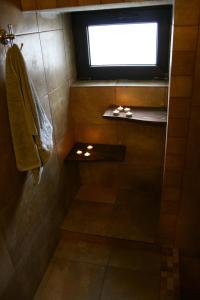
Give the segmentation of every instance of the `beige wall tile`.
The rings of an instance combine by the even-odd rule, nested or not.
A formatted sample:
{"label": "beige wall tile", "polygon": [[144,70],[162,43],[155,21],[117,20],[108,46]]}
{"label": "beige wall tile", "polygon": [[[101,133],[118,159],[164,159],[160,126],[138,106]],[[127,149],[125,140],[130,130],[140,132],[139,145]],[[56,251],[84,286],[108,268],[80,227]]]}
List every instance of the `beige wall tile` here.
{"label": "beige wall tile", "polygon": [[102,117],[103,113],[104,113],[110,104],[115,104],[115,87],[79,87],[81,88],[75,87],[71,87],[71,106],[72,106],[71,110],[75,121],[79,123],[90,123],[88,122],[97,123],[111,123]]}
{"label": "beige wall tile", "polygon": [[172,154],[185,154],[186,148],[186,139],[184,138],[178,138],[168,137],[167,144],[167,153]]}
{"label": "beige wall tile", "polygon": [[197,0],[190,1],[184,0],[176,0],[175,3],[175,25],[198,25],[199,21],[199,14],[200,8],[199,1]]}
{"label": "beige wall tile", "polygon": [[169,119],[168,130],[168,136],[171,137],[187,137],[188,131],[188,120],[186,119]]}
{"label": "beige wall tile", "polygon": [[75,137],[76,141],[83,142],[93,143],[118,144],[118,134],[116,126],[113,123],[103,124],[83,123],[75,123]]}
{"label": "beige wall tile", "polygon": [[194,71],[195,59],[195,51],[174,51],[173,54],[172,74],[172,75],[176,76],[179,75],[183,76],[184,75],[192,75]]}
{"label": "beige wall tile", "polygon": [[191,99],[185,98],[172,98],[170,99],[169,114],[170,118],[189,118],[190,113]]}
{"label": "beige wall tile", "polygon": [[123,105],[142,106],[164,106],[166,102],[167,98],[167,88],[163,87],[116,87],[116,103],[119,104]]}
{"label": "beige wall tile", "polygon": [[172,76],[171,88],[170,92],[170,96],[176,98],[180,97],[189,98],[192,96],[192,77],[190,76]]}
{"label": "beige wall tile", "polygon": [[166,159],[166,161],[165,166],[166,170],[171,171],[175,171],[179,172],[183,171],[184,165],[184,155],[177,155],[171,154],[167,154]]}
{"label": "beige wall tile", "polygon": [[174,35],[174,51],[195,51],[197,46],[197,42],[198,26],[175,26]]}

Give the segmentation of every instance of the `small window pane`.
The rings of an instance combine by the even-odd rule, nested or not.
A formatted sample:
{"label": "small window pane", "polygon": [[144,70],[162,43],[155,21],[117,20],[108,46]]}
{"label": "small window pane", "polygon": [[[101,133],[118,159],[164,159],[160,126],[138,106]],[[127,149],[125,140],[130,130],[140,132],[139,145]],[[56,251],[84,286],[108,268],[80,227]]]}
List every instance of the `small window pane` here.
{"label": "small window pane", "polygon": [[107,66],[140,65],[156,65],[157,61],[157,39],[158,23],[139,23],[137,24],[126,24],[108,25],[88,26],[89,49],[90,55],[90,66]]}

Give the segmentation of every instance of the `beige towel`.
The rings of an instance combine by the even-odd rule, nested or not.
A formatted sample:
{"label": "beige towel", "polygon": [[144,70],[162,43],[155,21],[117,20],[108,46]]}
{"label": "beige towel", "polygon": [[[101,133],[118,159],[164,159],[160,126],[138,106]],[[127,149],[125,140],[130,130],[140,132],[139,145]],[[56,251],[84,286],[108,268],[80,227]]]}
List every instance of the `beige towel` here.
{"label": "beige towel", "polygon": [[7,99],[10,124],[13,144],[17,167],[19,171],[32,171],[36,182],[40,182],[40,177],[43,165],[49,160],[53,146],[52,127],[41,106],[37,95],[32,83],[29,78],[23,57],[17,45],[13,45],[7,52],[6,65],[6,77]]}

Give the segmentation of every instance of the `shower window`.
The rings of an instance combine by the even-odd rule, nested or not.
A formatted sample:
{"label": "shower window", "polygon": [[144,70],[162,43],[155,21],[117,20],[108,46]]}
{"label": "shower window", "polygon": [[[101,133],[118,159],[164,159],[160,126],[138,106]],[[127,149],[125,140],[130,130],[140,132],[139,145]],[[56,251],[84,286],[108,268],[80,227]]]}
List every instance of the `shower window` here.
{"label": "shower window", "polygon": [[75,40],[76,60],[78,79],[88,80],[89,79],[110,79],[167,79],[169,66],[170,41],[171,21],[171,6],[166,5],[164,6],[157,6],[137,8],[120,9],[99,11],[81,12],[72,14],[72,26]]}

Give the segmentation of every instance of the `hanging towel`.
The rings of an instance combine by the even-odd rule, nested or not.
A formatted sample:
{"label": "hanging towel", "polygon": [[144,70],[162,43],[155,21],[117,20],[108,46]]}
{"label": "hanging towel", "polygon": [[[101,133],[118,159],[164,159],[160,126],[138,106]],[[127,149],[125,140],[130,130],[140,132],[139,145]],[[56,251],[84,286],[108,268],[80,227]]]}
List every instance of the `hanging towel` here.
{"label": "hanging towel", "polygon": [[20,50],[17,45],[13,45],[7,52],[6,63],[6,78],[7,100],[11,132],[17,168],[20,171],[31,171],[34,177],[35,182],[39,183],[43,167],[49,159],[53,148],[53,138],[52,136],[53,132],[52,127],[44,112],[34,87],[28,75],[26,65]]}

